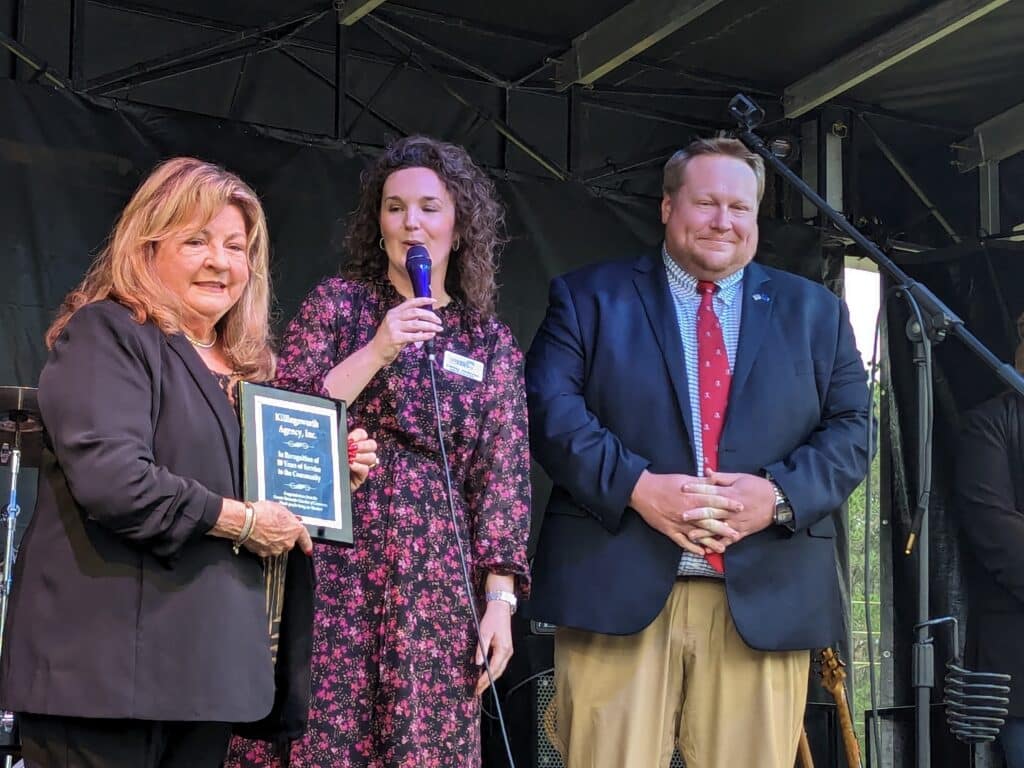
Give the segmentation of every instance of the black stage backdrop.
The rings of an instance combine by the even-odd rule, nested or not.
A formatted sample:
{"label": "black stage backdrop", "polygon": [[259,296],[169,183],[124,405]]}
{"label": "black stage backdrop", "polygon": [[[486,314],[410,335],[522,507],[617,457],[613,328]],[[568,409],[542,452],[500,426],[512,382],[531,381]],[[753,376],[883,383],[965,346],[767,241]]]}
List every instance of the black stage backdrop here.
{"label": "black stage backdrop", "polygon": [[[338,270],[346,216],[355,204],[359,174],[368,159],[349,149],[281,141],[242,124],[130,105],[111,110],[31,83],[0,80],[0,262],[4,266],[0,281],[0,384],[34,386],[46,356],[42,338],[61,299],[80,279],[107,236],[118,213],[145,174],[162,159],[185,153],[219,163],[241,175],[260,194],[269,219],[272,247],[272,275],[276,298],[275,325],[278,334],[316,281]],[[494,177],[507,208],[510,242],[502,256],[500,311],[525,349],[544,314],[550,278],[585,264],[637,255],[660,244],[661,232],[657,198],[597,196],[580,185],[498,173]],[[818,233],[811,228],[763,220],[759,260],[794,271],[842,291],[841,253],[822,247]],[[534,468],[534,521],[538,522],[550,485],[542,473]],[[845,525],[841,525],[837,545],[841,582],[848,593]],[[829,702],[829,695],[812,683],[812,699]],[[643,418],[643,403],[622,403]]]}

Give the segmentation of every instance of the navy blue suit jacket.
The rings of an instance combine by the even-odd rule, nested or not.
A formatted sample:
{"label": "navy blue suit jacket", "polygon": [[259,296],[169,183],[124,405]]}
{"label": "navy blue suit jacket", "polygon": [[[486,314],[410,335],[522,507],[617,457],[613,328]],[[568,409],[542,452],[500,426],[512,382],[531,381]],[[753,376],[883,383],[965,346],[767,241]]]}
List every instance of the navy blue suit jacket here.
{"label": "navy blue suit jacket", "polygon": [[[662,260],[653,255],[639,260],[598,265],[553,280],[549,308],[528,355],[526,373],[533,454],[554,481],[534,561],[533,597],[525,608],[528,616],[558,624],[610,634],[632,634],[647,626],[662,609],[674,581],[681,548],[645,523],[627,503],[641,472],[696,474],[689,397],[682,342]],[[831,516],[865,475],[868,402],[865,371],[854,341],[845,304],[825,288],[797,276],[751,263],[744,272],[741,328],[719,458],[722,472],[771,473],[789,498],[795,511],[795,532],[772,526],[729,547],[725,553],[727,595],[732,616],[743,639],[754,648],[773,650],[826,647],[839,639],[841,615]]]}

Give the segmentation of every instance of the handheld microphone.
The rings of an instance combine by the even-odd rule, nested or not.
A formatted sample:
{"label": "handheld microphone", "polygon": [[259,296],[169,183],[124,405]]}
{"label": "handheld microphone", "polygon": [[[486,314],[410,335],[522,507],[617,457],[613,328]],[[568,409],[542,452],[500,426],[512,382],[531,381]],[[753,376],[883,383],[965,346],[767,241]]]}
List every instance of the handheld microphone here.
{"label": "handheld microphone", "polygon": [[[407,253],[405,266],[416,298],[431,297],[431,261],[429,252],[425,246],[418,244],[410,247]],[[434,356],[433,340],[431,339],[425,342],[427,353],[432,360]]]}
{"label": "handheld microphone", "polygon": [[431,275],[431,262],[429,253],[426,247],[422,245],[412,245],[407,252],[405,266],[412,285],[415,298],[431,297],[430,279]]}

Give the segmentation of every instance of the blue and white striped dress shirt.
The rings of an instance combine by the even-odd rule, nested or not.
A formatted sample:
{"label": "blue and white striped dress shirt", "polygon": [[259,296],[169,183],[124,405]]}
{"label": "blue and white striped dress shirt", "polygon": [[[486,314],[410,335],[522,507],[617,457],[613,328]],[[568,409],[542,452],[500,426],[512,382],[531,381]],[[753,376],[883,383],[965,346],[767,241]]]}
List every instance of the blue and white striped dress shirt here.
{"label": "blue and white striped dress shirt", "polygon": [[[701,424],[698,372],[698,355],[696,325],[696,316],[702,298],[697,291],[697,279],[683,270],[669,255],[663,243],[662,254],[670,291],[676,311],[678,327],[683,346],[692,420],[692,424],[696,426]],[[713,306],[723,332],[723,337],[729,361],[730,371],[734,370],[742,310],[742,283],[744,269],[716,282],[718,288],[713,297]],[[679,563],[678,574],[686,576],[706,576],[722,578],[703,558],[684,551]],[[696,427],[692,438],[697,468],[702,468],[704,463],[703,456],[702,431]]]}

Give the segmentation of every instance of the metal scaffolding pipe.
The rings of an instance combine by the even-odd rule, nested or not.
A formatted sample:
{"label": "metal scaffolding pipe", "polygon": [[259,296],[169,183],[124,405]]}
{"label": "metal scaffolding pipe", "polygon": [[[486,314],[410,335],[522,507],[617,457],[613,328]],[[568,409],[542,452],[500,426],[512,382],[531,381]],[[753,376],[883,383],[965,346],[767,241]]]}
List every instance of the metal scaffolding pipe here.
{"label": "metal scaffolding pipe", "polygon": [[[181,12],[154,8],[126,0],[88,0],[91,4],[117,11],[211,30],[227,32],[241,32],[248,29],[242,25]],[[335,57],[336,46],[305,38],[298,38],[293,36],[283,42],[287,47],[305,50]],[[392,66],[403,61],[402,60],[372,52],[349,47],[346,53],[349,59]],[[475,83],[492,84],[487,80],[462,71],[458,71],[437,67],[446,77]],[[385,8],[390,7],[385,5],[375,12],[375,17]]]}
{"label": "metal scaffolding pipe", "polygon": [[334,92],[334,135],[336,139],[341,139],[345,134],[344,128],[345,118],[344,104],[347,85],[347,26],[342,23],[340,6],[337,10],[338,17],[335,27],[335,69]]}
{"label": "metal scaffolding pipe", "polygon": [[[409,132],[382,114],[372,109],[369,103],[362,100],[350,92],[346,92],[345,97],[360,107],[363,111],[368,112],[375,118],[383,124],[400,135],[407,135]],[[335,90],[335,82],[326,75],[285,48],[280,48],[279,52],[288,58],[328,87]],[[348,134],[337,140],[347,140]]]}
{"label": "metal scaffolding pipe", "polygon": [[411,40],[420,47],[435,54],[451,61],[464,69],[477,75],[491,84],[500,87],[509,87],[509,81],[491,72],[480,66],[465,60],[447,51],[396,25],[379,18],[375,14],[373,18],[376,23],[402,36]]}
{"label": "metal scaffolding pipe", "polygon": [[585,183],[590,183],[602,179],[612,177],[665,162],[673,153],[686,143],[682,141],[677,145],[666,147],[653,153],[649,152],[638,158],[627,159],[618,163],[606,162],[603,166],[580,173],[581,180]]}
{"label": "metal scaffolding pipe", "polygon": [[428,63],[408,47],[403,52],[403,46],[392,38],[388,30],[382,28],[378,20],[374,18],[367,18],[366,22],[373,31],[397,51],[405,54],[431,77],[453,98],[464,106],[481,114],[494,128],[497,132],[530,157],[556,178],[564,181],[568,175],[558,164],[550,160],[526,142],[510,127],[467,99],[452,88],[443,77]]}
{"label": "metal scaffolding pipe", "polygon": [[69,38],[69,78],[75,90],[80,90],[83,83],[83,63],[85,0],[71,0]]}
{"label": "metal scaffolding pipe", "polygon": [[230,119],[237,119],[237,102],[242,82],[248,63],[250,54],[246,53],[242,60],[232,93],[227,112]]}
{"label": "metal scaffolding pipe", "polygon": [[[25,15],[24,10],[25,0],[15,0],[11,6],[10,28],[15,34],[14,40],[20,42],[25,37]],[[19,57],[11,51],[9,71],[11,80],[17,80]]]}
{"label": "metal scaffolding pipe", "polygon": [[[194,46],[98,77],[88,82],[85,89],[87,93],[104,94],[110,91],[143,84],[194,70],[196,63],[202,62],[204,67],[225,61],[229,61],[253,50],[263,50],[270,46],[283,44],[284,40],[316,22],[326,14],[327,9],[312,13],[305,13],[300,16],[284,21],[272,22],[262,26],[231,33],[212,42]],[[222,59],[215,58],[219,54],[224,54]]]}
{"label": "metal scaffolding pipe", "polygon": [[0,46],[6,48],[10,53],[33,69],[39,76],[58,88],[64,90],[71,90],[71,86],[67,79],[54,70],[44,61],[31,52],[27,48],[4,32],[0,31]]}
{"label": "metal scaffolding pipe", "polygon": [[862,114],[857,113],[858,119],[870,134],[874,142],[885,157],[925,206],[929,214],[933,215],[955,244],[959,244],[962,240],[947,220],[917,183],[870,123]]}
{"label": "metal scaffolding pipe", "polygon": [[560,37],[538,35],[507,27],[459,18],[451,15],[423,9],[404,6],[392,2],[381,7],[374,15],[378,19],[383,15],[393,16],[397,15],[439,24],[475,33],[533,44],[539,46],[546,46],[556,48],[560,51],[568,48],[570,42]]}
{"label": "metal scaffolding pipe", "polygon": [[376,117],[376,113],[371,109],[373,103],[382,92],[387,88],[404,66],[405,62],[395,64],[371,95],[370,99],[361,105],[361,109],[345,130],[345,137],[351,136],[356,126],[360,120],[368,111]]}
{"label": "metal scaffolding pipe", "polygon": [[715,121],[702,121],[688,120],[672,113],[644,108],[633,105],[607,101],[585,94],[581,98],[587,103],[600,108],[674,124],[700,131],[704,131],[725,128],[726,124]]}

